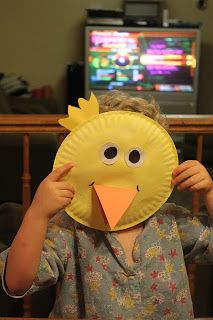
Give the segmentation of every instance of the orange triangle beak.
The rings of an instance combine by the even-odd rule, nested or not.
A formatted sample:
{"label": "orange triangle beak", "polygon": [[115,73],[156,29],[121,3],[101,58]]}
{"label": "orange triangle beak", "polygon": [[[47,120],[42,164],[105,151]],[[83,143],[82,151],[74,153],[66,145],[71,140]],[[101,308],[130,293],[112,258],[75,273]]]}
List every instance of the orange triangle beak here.
{"label": "orange triangle beak", "polygon": [[115,227],[127,209],[133,200],[138,190],[134,189],[129,189],[113,187],[102,185],[94,185],[94,188],[98,197],[106,217],[110,227],[112,229]]}

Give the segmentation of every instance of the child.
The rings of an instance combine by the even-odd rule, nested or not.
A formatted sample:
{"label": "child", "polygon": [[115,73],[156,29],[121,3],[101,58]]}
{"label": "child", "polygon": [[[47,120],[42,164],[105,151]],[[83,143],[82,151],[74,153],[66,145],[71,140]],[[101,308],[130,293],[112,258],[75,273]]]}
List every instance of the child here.
{"label": "child", "polygon": [[[109,232],[99,231],[82,225],[71,218],[62,210],[72,201],[76,190],[61,178],[74,168],[72,163],[68,163],[49,174],[39,186],[31,205],[26,214],[19,230],[8,253],[4,277],[5,290],[12,296],[20,296],[59,283],[59,292],[50,317],[65,318],[113,319],[119,320],[126,319],[177,319],[182,320],[193,319],[193,313],[186,270],[184,262],[212,262],[213,258],[212,228],[193,216],[187,210],[174,204],[166,204],[145,222],[125,230]],[[180,190],[189,190],[202,192],[209,214],[213,217],[213,182],[205,168],[197,161],[185,161],[173,171],[172,182]],[[165,117],[161,116],[157,105],[152,100],[149,104],[143,99],[131,97],[121,93],[113,92],[99,98],[100,108],[105,109],[130,110],[143,113],[166,127]],[[6,252],[2,254],[2,259],[6,256]]]}

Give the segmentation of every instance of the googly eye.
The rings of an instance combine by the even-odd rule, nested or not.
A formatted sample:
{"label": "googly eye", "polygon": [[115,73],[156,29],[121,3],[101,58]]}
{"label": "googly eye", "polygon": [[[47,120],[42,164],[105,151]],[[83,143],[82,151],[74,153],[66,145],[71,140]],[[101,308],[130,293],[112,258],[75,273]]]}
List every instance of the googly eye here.
{"label": "googly eye", "polygon": [[118,158],[119,152],[118,146],[112,143],[106,143],[101,149],[101,158],[104,163],[110,165],[116,162],[117,158]]}
{"label": "googly eye", "polygon": [[140,167],[142,164],[144,160],[144,154],[142,150],[138,148],[132,148],[126,153],[125,158],[126,164],[130,167]]}

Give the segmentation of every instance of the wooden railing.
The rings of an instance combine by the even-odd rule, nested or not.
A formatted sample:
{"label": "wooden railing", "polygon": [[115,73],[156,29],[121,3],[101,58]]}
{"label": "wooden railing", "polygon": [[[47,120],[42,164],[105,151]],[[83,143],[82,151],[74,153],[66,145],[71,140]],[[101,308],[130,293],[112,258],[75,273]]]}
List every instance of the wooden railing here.
{"label": "wooden railing", "polygon": [[[0,115],[0,133],[23,133],[23,165],[22,188],[23,214],[25,213],[31,202],[31,186],[30,163],[30,155],[29,150],[30,142],[29,133],[58,133],[59,145],[68,131],[58,124],[58,119],[65,117],[67,115],[16,115]],[[203,138],[204,134],[213,134],[213,115],[169,115],[168,117],[170,129],[170,133],[175,134],[197,134],[197,160],[202,161],[203,143]],[[192,297],[194,295],[195,287],[195,265],[188,265],[188,273]],[[198,212],[200,207],[199,195],[194,192],[192,200],[192,208],[193,212]],[[24,302],[24,316],[27,317],[31,316],[30,303],[30,299],[28,296]]]}

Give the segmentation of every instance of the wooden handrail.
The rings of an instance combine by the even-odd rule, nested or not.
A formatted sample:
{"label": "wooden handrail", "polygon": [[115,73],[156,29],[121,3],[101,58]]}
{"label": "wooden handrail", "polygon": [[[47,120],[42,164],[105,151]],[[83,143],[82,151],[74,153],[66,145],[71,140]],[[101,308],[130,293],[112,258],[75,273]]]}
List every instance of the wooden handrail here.
{"label": "wooden handrail", "polygon": [[[67,132],[67,130],[58,124],[58,120],[68,116],[65,114],[29,114],[25,115],[17,114],[4,114],[0,116],[0,132],[5,132],[28,133],[51,132],[60,133]],[[213,115],[169,115],[167,116],[169,123],[171,133],[213,133]]]}

